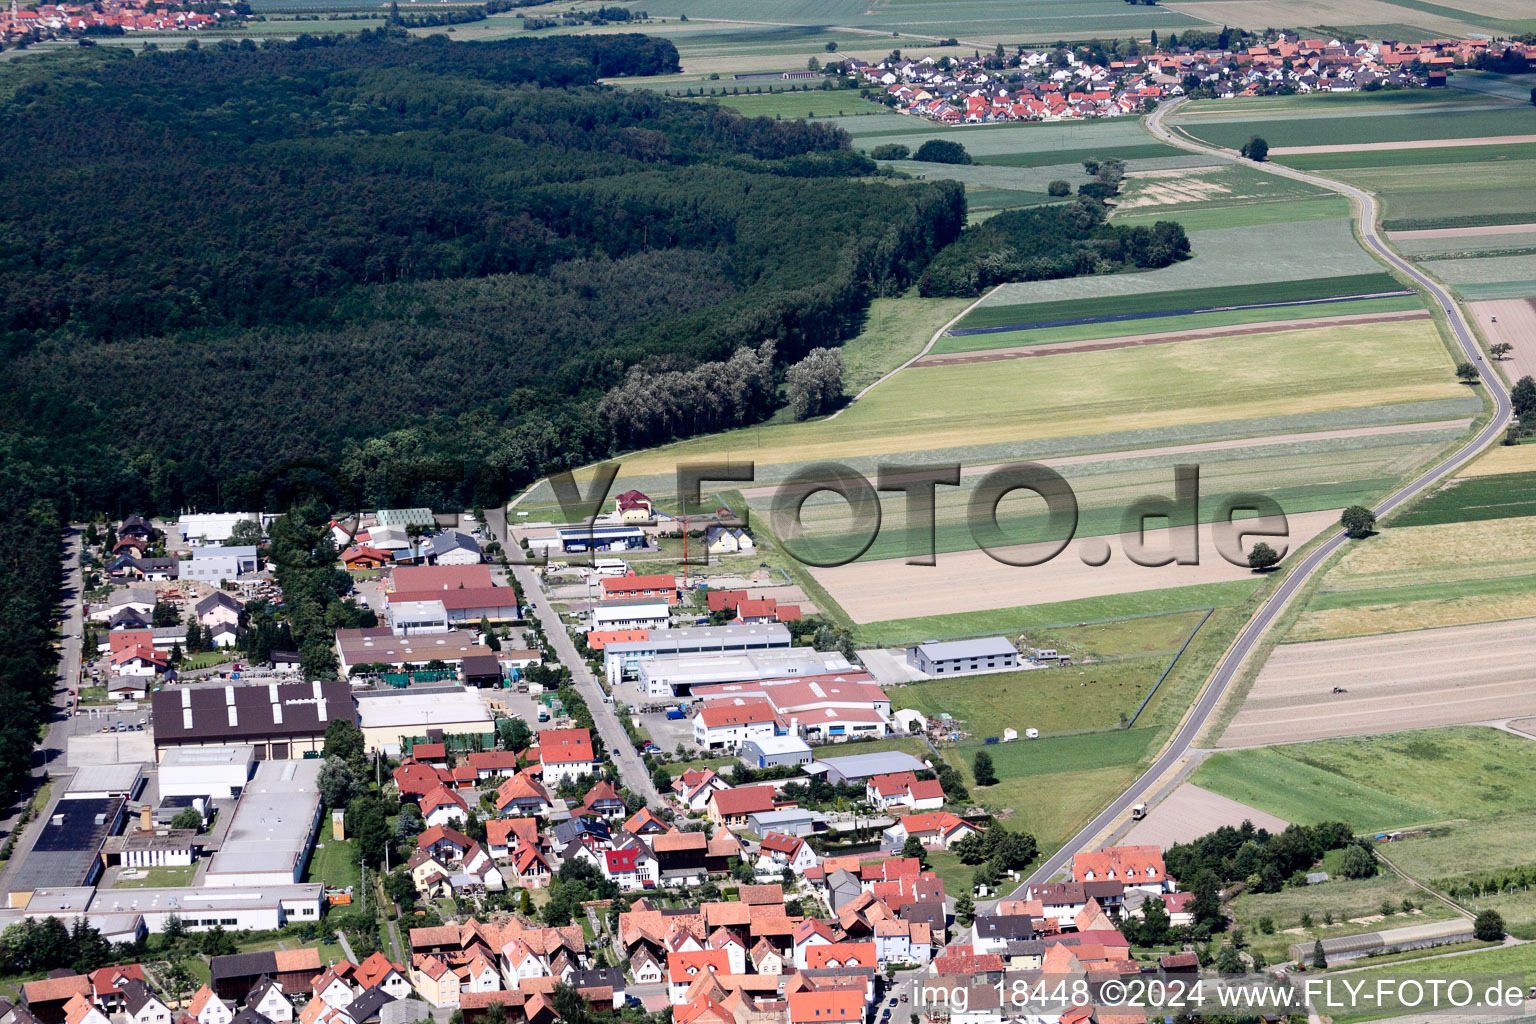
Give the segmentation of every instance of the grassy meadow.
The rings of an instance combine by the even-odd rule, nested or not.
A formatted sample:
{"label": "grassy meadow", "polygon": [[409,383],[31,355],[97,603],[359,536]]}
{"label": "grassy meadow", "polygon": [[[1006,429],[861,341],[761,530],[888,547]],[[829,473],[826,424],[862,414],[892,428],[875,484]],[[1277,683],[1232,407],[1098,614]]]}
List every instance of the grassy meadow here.
{"label": "grassy meadow", "polygon": [[1291,821],[1308,824],[1342,819],[1359,833],[1468,818],[1484,818],[1528,810],[1534,792],[1529,780],[1536,771],[1536,742],[1489,727],[1464,726],[1217,753],[1206,759],[1191,777],[1192,783]]}

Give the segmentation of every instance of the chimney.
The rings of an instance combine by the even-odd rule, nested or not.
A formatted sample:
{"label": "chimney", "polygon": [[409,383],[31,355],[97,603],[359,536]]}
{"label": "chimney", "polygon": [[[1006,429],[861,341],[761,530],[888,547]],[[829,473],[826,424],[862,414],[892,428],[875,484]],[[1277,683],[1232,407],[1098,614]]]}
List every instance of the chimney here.
{"label": "chimney", "polygon": [[153,826],[151,805],[144,803],[140,809],[140,829],[146,831],[151,830]]}

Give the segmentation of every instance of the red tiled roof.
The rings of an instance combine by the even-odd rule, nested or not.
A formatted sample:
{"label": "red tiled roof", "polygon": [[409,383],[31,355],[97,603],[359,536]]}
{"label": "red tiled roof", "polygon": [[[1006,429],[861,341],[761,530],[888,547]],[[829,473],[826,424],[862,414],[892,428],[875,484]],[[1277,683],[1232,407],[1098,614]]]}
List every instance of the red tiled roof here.
{"label": "red tiled roof", "polygon": [[538,733],[539,760],[544,764],[590,763],[595,759],[590,732],[584,728],[570,729],[551,729]]}

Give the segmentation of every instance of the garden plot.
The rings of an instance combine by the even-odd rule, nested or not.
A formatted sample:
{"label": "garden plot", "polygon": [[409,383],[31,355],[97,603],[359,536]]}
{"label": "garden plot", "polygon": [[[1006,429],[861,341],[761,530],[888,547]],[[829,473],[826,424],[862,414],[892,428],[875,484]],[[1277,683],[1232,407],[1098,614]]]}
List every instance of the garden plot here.
{"label": "garden plot", "polygon": [[[1455,723],[1482,722],[1536,713],[1536,689],[1530,686],[1530,666],[1536,662],[1536,622],[1530,619],[1346,639],[1281,645],[1269,656],[1245,702],[1220,739],[1223,747],[1238,747],[1387,732]],[[1333,694],[1335,686],[1349,692]]]}
{"label": "garden plot", "polygon": [[1137,273],[1003,284],[983,302],[983,307],[1154,293],[1163,291],[1240,285],[1366,274],[1380,270],[1380,265],[1357,245],[1348,219],[1269,225],[1259,237],[1250,227],[1217,229],[1190,233],[1193,258],[1161,269]]}

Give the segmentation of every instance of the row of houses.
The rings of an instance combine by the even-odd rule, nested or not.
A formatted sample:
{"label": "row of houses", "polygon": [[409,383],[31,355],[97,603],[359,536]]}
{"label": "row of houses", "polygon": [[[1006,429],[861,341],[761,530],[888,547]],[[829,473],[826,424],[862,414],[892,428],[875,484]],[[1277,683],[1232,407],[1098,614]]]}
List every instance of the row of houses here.
{"label": "row of houses", "polygon": [[[853,60],[843,63],[844,73],[861,85],[880,89],[897,110],[947,124],[1077,119],[1138,113],[1166,97],[1184,95],[1193,85],[1206,88],[1219,98],[1274,92],[1345,92],[1388,86],[1445,85],[1445,75],[1489,52],[1489,40],[1445,39],[1418,43],[1310,38],[1283,32],[1275,41],[1241,49],[1171,48],[1100,63],[1082,60],[1070,50],[1029,50],[1000,61],[994,56],[898,58],[875,63]],[[1536,47],[1515,43],[1514,48],[1536,58]]]}

